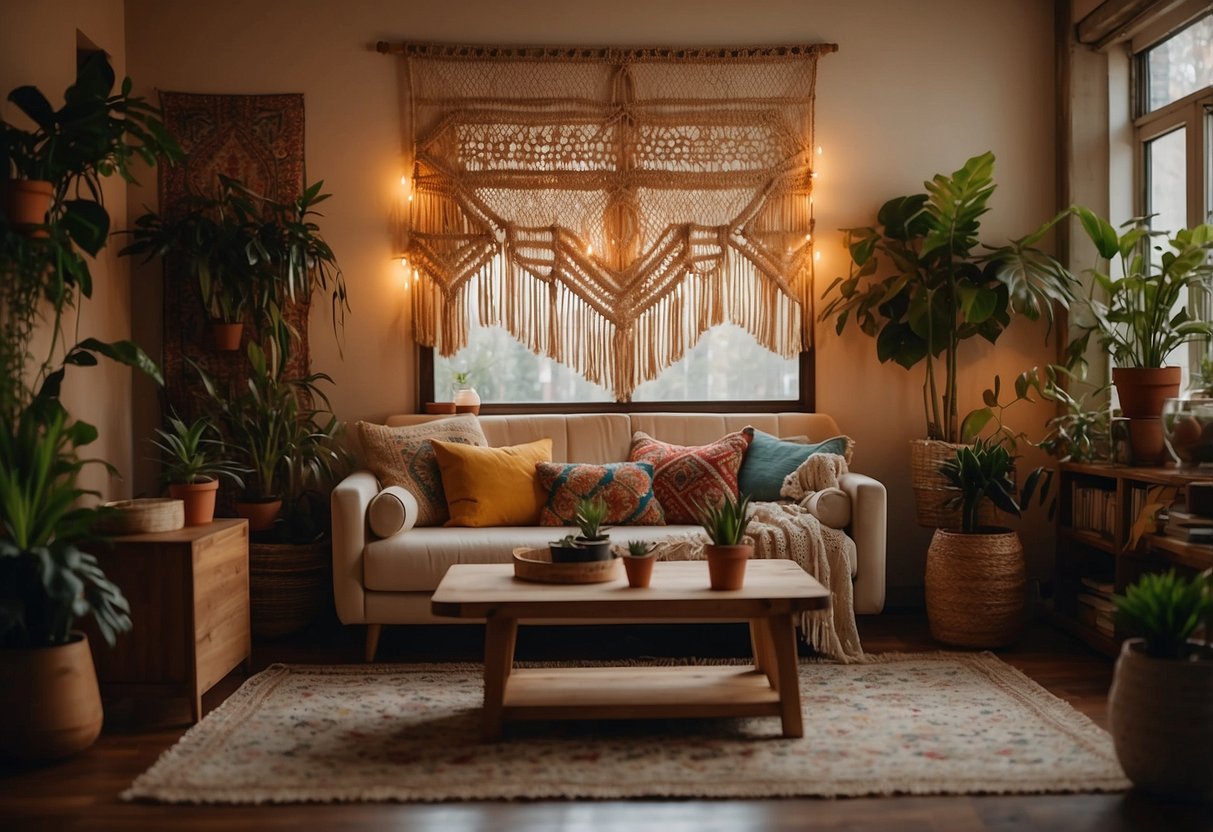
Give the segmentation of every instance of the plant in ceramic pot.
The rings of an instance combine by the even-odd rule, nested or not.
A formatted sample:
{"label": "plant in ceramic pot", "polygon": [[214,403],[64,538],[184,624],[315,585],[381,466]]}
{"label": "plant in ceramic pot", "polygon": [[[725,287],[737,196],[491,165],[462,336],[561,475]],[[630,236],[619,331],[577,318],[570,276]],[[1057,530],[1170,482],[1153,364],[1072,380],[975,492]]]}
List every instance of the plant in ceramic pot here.
{"label": "plant in ceramic pot", "polygon": [[746,563],[753,553],[753,545],[745,542],[745,534],[752,517],[749,511],[750,497],[743,494],[735,498],[726,495],[716,506],[701,506],[698,515],[698,520],[712,541],[704,547],[708,564],[710,585],[713,590],[739,590],[744,582]]}
{"label": "plant in ceramic pot", "polygon": [[1000,647],[1016,641],[1024,625],[1026,581],[1023,547],[1016,532],[1006,528],[980,525],[979,512],[988,501],[1000,510],[1017,517],[1039,488],[1042,503],[1047,495],[1053,473],[1051,469],[1037,469],[1027,476],[1022,492],[1017,492],[1015,477],[1016,458],[1002,437],[977,439],[972,446],[960,446],[940,469],[954,494],[949,502],[960,510],[961,526],[955,529],[936,529],[927,554],[925,585],[927,615],[933,637],[942,642],[966,647]]}
{"label": "plant in ceramic pot", "polygon": [[476,414],[480,412],[481,400],[479,394],[471,384],[471,371],[457,371],[452,374],[453,386],[453,401],[456,411]]}
{"label": "plant in ceramic pot", "polygon": [[612,559],[609,536],[603,533],[602,524],[608,514],[608,507],[604,499],[599,496],[592,498],[583,498],[578,501],[574,517],[580,531],[580,535],[568,535],[557,541],[549,542],[553,562],[586,562]]}
{"label": "plant in ceramic pot", "polygon": [[656,557],[655,549],[656,543],[632,540],[627,543],[626,553],[623,560],[628,581],[631,588],[644,588],[650,585],[653,568]]}
{"label": "plant in ceramic pot", "polygon": [[[1122,233],[1087,209],[1077,208],[1076,213],[1087,236],[1092,240],[1101,262],[1088,271],[1092,279],[1090,296],[1076,306],[1074,323],[1079,332],[1068,348],[1072,358],[1084,354],[1093,336],[1113,360],[1113,376],[1123,413],[1129,420],[1130,442],[1136,462],[1156,465],[1165,454],[1160,416],[1165,399],[1177,397],[1182,379],[1181,368],[1164,365],[1173,350],[1192,341],[1213,337],[1213,323],[1196,319],[1186,304],[1191,289],[1208,288],[1213,280],[1213,225],[1205,224],[1168,233],[1150,230],[1149,218],[1136,218],[1122,225]],[[1119,275],[1112,275],[1112,261],[1120,260]]]}
{"label": "plant in ceramic pot", "polygon": [[171,497],[184,501],[185,526],[205,525],[213,520],[219,480],[223,478],[242,488],[244,484],[241,475],[245,469],[228,459],[230,452],[214,424],[204,416],[188,424],[174,414],[170,416],[168,429],[158,428],[151,442],[162,454],[162,479],[167,486]]}
{"label": "plant in ceramic pot", "polygon": [[[1109,724],[1118,759],[1130,779],[1142,789],[1171,798],[1213,800],[1213,584],[1213,573],[1209,569],[1190,579],[1172,572],[1144,575],[1121,596],[1114,597],[1120,626],[1134,636],[1123,643],[1109,694]],[[1204,642],[1190,640],[1201,624],[1204,629]]]}
{"label": "plant in ceramic pot", "polygon": [[1048,222],[1030,234],[997,247],[979,244],[980,220],[994,191],[992,153],[971,158],[951,175],[938,174],[924,184],[927,192],[894,198],[879,208],[876,227],[844,229],[852,263],[847,278],[836,278],[822,295],[829,299],[819,317],[833,320],[840,334],[851,319],[864,333],[874,338],[880,362],[893,361],[908,370],[924,365],[923,398],[926,438],[911,443],[916,502],[921,526],[938,527],[954,523],[954,515],[944,510],[945,489],[938,477],[938,464],[954,452],[954,445],[962,441],[959,403],[962,342],[978,337],[995,344],[1016,312],[1032,320],[1044,317],[1052,325],[1054,304],[1065,306],[1073,299],[1077,282],[1059,262],[1036,246],[1060,217]]}

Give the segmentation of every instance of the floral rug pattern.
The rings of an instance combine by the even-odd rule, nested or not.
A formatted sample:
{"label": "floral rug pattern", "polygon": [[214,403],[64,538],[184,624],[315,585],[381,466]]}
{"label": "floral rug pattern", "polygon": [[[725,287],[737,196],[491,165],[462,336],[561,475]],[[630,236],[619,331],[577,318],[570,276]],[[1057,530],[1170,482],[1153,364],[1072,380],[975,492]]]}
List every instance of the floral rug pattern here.
{"label": "floral rug pattern", "polygon": [[494,799],[688,797],[712,798],[1114,791],[1128,787],[1105,731],[992,654],[890,654],[859,664],[804,662],[800,673],[805,738],[783,739],[778,718],[612,722],[507,723],[505,741],[487,745],[478,739],[483,683],[479,665],[272,666],[252,679],[190,731],[125,793],[124,798],[179,802],[260,803],[314,801],[428,801]]}

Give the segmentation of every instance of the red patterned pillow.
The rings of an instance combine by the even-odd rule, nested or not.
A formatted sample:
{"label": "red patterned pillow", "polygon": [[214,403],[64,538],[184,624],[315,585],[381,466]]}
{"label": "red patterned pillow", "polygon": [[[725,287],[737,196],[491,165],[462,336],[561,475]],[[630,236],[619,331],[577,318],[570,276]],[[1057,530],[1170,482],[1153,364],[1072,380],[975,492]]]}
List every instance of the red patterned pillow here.
{"label": "red patterned pillow", "polygon": [[541,462],[535,466],[540,488],[548,493],[540,515],[540,526],[575,526],[577,505],[581,499],[602,496],[609,510],[604,523],[611,525],[665,525],[664,511],[653,493],[653,466],[647,463],[624,462],[601,465],[590,464]]}
{"label": "red patterned pillow", "polygon": [[696,523],[699,506],[717,505],[726,496],[736,499],[738,495],[738,472],[753,436],[753,428],[748,428],[729,434],[707,446],[682,446],[661,442],[642,432],[635,432],[628,460],[635,462],[650,462],[654,468],[654,491],[665,512],[667,523]]}

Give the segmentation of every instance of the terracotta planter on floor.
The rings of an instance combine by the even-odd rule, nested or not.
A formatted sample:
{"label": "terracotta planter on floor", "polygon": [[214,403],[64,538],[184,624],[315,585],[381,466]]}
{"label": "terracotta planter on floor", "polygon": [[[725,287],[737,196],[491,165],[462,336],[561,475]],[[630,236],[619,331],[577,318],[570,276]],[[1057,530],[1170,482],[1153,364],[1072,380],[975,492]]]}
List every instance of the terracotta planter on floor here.
{"label": "terracotta planter on floor", "polygon": [[710,588],[714,590],[737,590],[743,586],[747,561],[753,555],[753,546],[747,544],[727,545],[706,544],[705,549],[709,572]]}
{"label": "terracotta planter on floor", "polygon": [[644,556],[623,556],[623,561],[629,585],[633,588],[647,588],[650,584],[654,565],[656,558],[655,553]]}
{"label": "terracotta planter on floor", "polygon": [[174,483],[169,485],[169,496],[184,501],[184,526],[195,526],[208,524],[213,521],[218,487],[218,479],[194,483]]}
{"label": "terracotta planter on floor", "polygon": [[57,759],[77,753],[92,745],[101,731],[103,715],[96,673],[87,637],[82,633],[73,633],[75,640],[62,645],[33,648],[0,648],[0,756],[28,761]]}
{"label": "terracotta planter on floor", "polygon": [[219,351],[237,351],[240,347],[243,331],[243,323],[229,323],[218,321],[212,321],[209,326],[215,349]]}
{"label": "terracotta planter on floor", "polygon": [[237,516],[248,519],[250,531],[263,531],[272,528],[282,506],[282,499],[269,499],[253,501],[238,501],[234,504]]}
{"label": "terracotta planter on floor", "polygon": [[1127,776],[1140,788],[1172,798],[1213,800],[1213,660],[1158,659],[1144,654],[1142,639],[1130,639],[1122,645],[1109,695],[1109,726],[1117,756]]}
{"label": "terracotta planter on floor", "polygon": [[936,531],[928,550],[925,579],[926,609],[932,635],[937,641],[956,646],[982,648],[1002,647],[1015,642],[1021,633],[1025,622],[1026,576],[1023,548],[1017,533],[1005,530],[971,534],[940,529]]}
{"label": "terracotta planter on floor", "polygon": [[[10,224],[25,231],[33,230],[46,224],[46,216],[51,206],[53,198],[53,187],[50,182],[39,180],[8,179],[0,181],[0,207]],[[36,236],[46,236],[45,230],[37,232]]]}

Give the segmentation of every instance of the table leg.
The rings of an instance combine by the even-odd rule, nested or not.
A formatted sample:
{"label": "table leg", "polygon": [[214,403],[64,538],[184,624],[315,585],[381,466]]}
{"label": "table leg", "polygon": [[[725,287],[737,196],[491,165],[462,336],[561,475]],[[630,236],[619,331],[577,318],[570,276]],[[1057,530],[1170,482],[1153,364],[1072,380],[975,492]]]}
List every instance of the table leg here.
{"label": "table leg", "polygon": [[766,674],[772,689],[778,689],[778,667],[772,652],[767,618],[756,618],[749,621],[751,641],[755,665],[756,669]]}
{"label": "table leg", "polygon": [[778,670],[777,688],[779,692],[783,733],[785,737],[798,738],[803,736],[803,727],[799,687],[799,672],[796,648],[794,623],[791,615],[776,615],[767,619],[772,650]]}
{"label": "table leg", "polygon": [[511,670],[516,642],[517,619],[490,613],[486,620],[485,647],[485,684],[482,735],[485,742],[499,741],[502,733],[502,712],[506,683]]}

